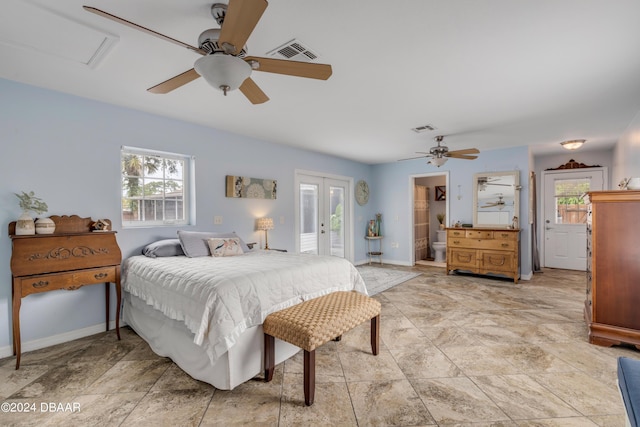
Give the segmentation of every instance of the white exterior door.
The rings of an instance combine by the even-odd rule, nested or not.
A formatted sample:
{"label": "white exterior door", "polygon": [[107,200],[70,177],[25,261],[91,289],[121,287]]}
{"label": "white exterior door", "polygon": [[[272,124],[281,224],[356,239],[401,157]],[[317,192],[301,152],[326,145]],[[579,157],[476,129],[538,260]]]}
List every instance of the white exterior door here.
{"label": "white exterior door", "polygon": [[301,253],[336,256],[351,259],[351,200],[350,193],[351,181],[347,179],[341,179],[298,173],[296,177],[298,208],[296,215],[296,250]]}
{"label": "white exterior door", "polygon": [[606,177],[604,168],[590,168],[571,171],[548,171],[543,173],[543,223],[544,267],[578,270],[586,271],[586,229],[587,207],[582,196],[588,191],[604,190]]}

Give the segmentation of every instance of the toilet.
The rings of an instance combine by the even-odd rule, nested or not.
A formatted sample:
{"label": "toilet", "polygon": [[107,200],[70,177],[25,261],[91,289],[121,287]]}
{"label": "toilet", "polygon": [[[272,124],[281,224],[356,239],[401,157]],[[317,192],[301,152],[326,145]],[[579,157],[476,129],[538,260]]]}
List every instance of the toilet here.
{"label": "toilet", "polygon": [[437,262],[446,262],[446,230],[436,230],[437,236],[436,241],[432,243],[432,248],[435,254],[434,261]]}

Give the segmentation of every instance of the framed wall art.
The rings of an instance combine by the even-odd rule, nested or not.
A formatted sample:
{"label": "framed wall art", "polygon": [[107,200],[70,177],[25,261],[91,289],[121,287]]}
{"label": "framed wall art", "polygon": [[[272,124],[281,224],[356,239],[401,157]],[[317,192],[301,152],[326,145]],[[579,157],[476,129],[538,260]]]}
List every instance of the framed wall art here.
{"label": "framed wall art", "polygon": [[435,201],[445,201],[446,199],[446,186],[435,186]]}
{"label": "framed wall art", "polygon": [[277,193],[277,181],[270,179],[255,178],[239,176],[231,176],[227,175],[225,180],[226,192],[226,197],[237,198],[276,199]]}

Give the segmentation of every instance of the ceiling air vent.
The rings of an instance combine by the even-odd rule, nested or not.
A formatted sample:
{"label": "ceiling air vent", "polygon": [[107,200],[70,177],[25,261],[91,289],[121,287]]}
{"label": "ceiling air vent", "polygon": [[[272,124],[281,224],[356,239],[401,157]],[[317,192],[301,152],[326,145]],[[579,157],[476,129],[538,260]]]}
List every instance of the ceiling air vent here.
{"label": "ceiling air vent", "polygon": [[423,132],[436,130],[436,128],[434,126],[430,125],[425,125],[414,128],[412,128],[413,131],[417,133],[421,133]]}
{"label": "ceiling air vent", "polygon": [[311,62],[318,58],[318,54],[314,52],[298,40],[294,39],[266,53],[266,55],[272,57],[280,59],[285,59],[304,62]]}

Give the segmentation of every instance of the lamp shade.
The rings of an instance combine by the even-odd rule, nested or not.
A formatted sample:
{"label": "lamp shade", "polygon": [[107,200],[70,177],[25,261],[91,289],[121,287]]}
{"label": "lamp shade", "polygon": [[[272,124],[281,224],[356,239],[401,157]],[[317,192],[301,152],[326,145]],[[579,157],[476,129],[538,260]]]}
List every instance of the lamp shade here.
{"label": "lamp shade", "polygon": [[225,92],[232,90],[238,89],[243,82],[250,76],[252,70],[250,65],[242,59],[231,55],[218,53],[204,56],[196,60],[194,66],[195,71],[207,81],[212,86]]}
{"label": "lamp shade", "polygon": [[271,230],[275,227],[274,226],[273,218],[267,218],[261,218],[257,220],[257,224],[256,226],[257,230]]}
{"label": "lamp shade", "polygon": [[430,163],[438,167],[439,167],[445,163],[448,159],[445,157],[432,157],[430,161],[428,162]]}
{"label": "lamp shade", "polygon": [[564,148],[568,150],[575,150],[579,148],[584,144],[586,140],[582,139],[575,139],[577,140],[572,140],[564,141],[560,143],[563,147]]}

